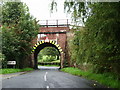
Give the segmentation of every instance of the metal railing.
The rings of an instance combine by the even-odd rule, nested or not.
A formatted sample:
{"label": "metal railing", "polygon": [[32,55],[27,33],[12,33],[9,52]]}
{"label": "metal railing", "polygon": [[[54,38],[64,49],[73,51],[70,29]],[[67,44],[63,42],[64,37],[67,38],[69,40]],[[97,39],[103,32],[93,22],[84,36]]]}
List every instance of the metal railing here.
{"label": "metal railing", "polygon": [[60,19],[58,20],[40,20],[39,23],[42,27],[64,27],[62,26],[66,27],[70,27],[69,26],[71,23],[71,19]]}

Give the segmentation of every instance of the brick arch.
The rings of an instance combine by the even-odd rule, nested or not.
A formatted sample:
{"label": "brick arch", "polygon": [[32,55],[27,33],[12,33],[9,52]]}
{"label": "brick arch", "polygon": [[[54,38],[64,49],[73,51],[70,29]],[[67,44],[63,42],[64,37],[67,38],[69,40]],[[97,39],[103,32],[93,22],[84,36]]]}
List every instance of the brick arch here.
{"label": "brick arch", "polygon": [[38,46],[45,43],[49,43],[54,45],[57,50],[61,53],[63,53],[63,51],[59,44],[56,43],[56,41],[51,40],[47,42],[44,40],[42,41],[38,41],[33,47],[32,53],[35,51]]}
{"label": "brick arch", "polygon": [[[51,40],[47,42],[45,40],[43,41],[38,41],[33,47],[32,53],[34,53],[34,69],[38,69],[38,64],[37,60],[38,62],[37,58],[38,54],[43,48],[48,47],[53,47],[57,49],[59,53],[61,58],[60,59],[62,58],[63,51],[59,44],[58,44],[54,41]],[[63,64],[59,64],[61,65]],[[60,67],[61,67],[62,66],[60,66]]]}

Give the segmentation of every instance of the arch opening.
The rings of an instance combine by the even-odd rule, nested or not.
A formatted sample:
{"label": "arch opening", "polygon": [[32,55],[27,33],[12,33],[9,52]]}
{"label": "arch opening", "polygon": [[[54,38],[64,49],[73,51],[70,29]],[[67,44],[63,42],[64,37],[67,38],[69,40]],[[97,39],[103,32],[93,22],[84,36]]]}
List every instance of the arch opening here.
{"label": "arch opening", "polygon": [[35,45],[33,48],[32,52],[34,52],[34,69],[38,69],[38,56],[41,50],[42,50],[47,47],[52,47],[56,49],[59,53],[60,59],[60,68],[61,66],[61,55],[63,52],[60,46],[58,44],[57,45],[55,41],[51,41],[47,42],[43,41],[40,41],[36,44]]}
{"label": "arch opening", "polygon": [[59,69],[60,67],[60,54],[58,50],[56,48],[52,47],[48,46],[50,47],[46,47],[41,50],[40,51],[37,57],[38,63],[38,68],[41,69]]}

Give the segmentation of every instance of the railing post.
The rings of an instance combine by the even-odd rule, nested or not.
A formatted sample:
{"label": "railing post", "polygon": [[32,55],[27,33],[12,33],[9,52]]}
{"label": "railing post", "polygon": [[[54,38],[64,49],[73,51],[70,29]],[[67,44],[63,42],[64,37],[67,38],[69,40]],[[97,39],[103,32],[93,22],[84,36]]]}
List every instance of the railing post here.
{"label": "railing post", "polygon": [[58,20],[56,20],[57,28],[58,26]]}
{"label": "railing post", "polygon": [[67,27],[69,27],[68,22],[68,18],[67,21]]}
{"label": "railing post", "polygon": [[46,20],[46,25],[48,28],[48,20]]}

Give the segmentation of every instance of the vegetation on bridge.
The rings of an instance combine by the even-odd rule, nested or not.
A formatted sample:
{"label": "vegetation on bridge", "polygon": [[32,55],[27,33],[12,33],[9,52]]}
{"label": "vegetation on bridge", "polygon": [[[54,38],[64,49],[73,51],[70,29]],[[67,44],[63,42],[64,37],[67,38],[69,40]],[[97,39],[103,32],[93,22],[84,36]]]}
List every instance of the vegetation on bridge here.
{"label": "vegetation on bridge", "polygon": [[16,61],[17,63],[16,67],[19,68],[21,68],[28,67],[27,60],[30,54],[32,49],[32,45],[31,41],[36,37],[38,32],[39,26],[37,23],[36,19],[31,16],[30,15],[29,10],[27,6],[21,2],[4,2],[2,5],[3,8],[2,13],[2,27],[1,25],[2,31],[2,53],[4,54],[5,58],[2,62],[3,69],[7,67],[7,61]]}

